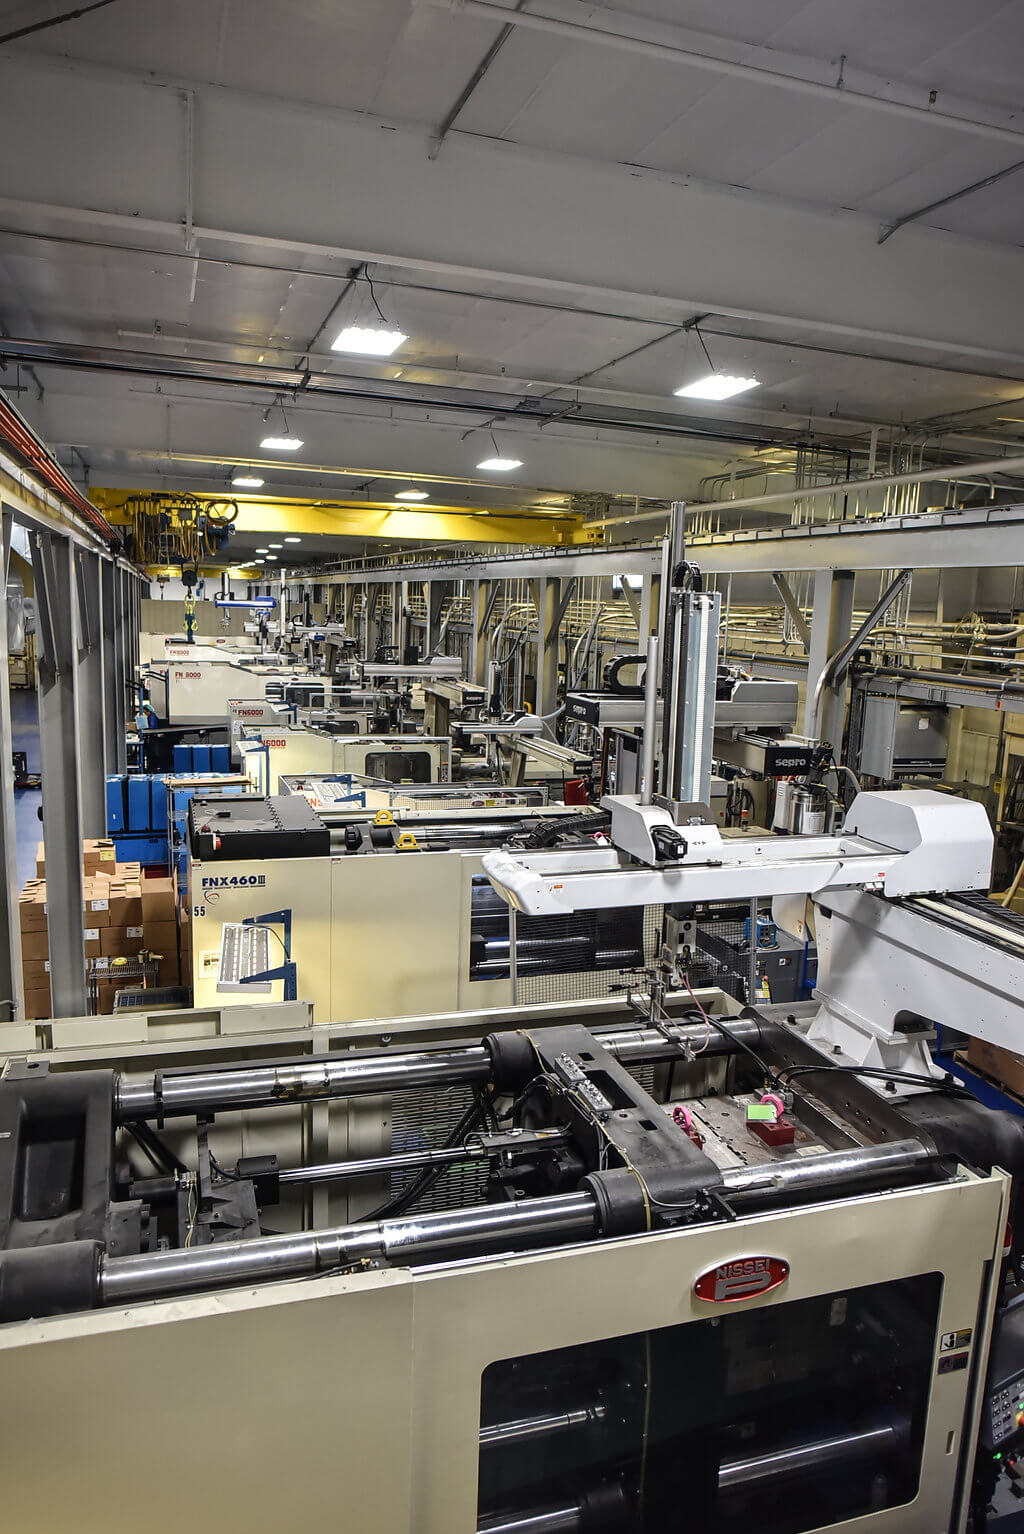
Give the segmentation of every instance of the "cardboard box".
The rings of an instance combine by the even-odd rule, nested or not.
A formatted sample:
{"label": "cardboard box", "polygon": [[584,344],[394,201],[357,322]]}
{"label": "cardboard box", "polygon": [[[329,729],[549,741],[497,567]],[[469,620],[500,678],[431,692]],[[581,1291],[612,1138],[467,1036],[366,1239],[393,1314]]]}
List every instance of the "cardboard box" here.
{"label": "cardboard box", "polygon": [[141,926],[130,927],[116,926],[109,926],[100,930],[100,952],[105,957],[136,957],[144,945],[143,930]]}
{"label": "cardboard box", "polygon": [[180,975],[178,958],[176,953],[163,957],[158,970],[157,982],[158,986],[177,986],[180,982]]}
{"label": "cardboard box", "polygon": [[983,1071],[1017,1095],[1024,1097],[1024,1056],[972,1037],[966,1052],[968,1065]]}
{"label": "cardboard box", "polygon": [[141,882],[142,918],[144,925],[176,921],[174,890],[172,880],[168,876],[144,877]]}
{"label": "cardboard box", "polygon": [[175,888],[166,873],[153,877],[143,877],[143,922],[173,922],[175,918]]}
{"label": "cardboard box", "polygon": [[45,896],[45,885],[32,883],[26,885],[19,898],[19,917],[22,933],[46,931],[47,923]]}
{"label": "cardboard box", "polygon": [[106,929],[97,927],[86,927],[84,933],[84,949],[86,960],[102,954],[101,933]]}
{"label": "cardboard box", "polygon": [[36,878],[41,880],[45,878],[45,853],[44,842],[40,841],[37,845],[36,862]]}
{"label": "cardboard box", "polygon": [[48,958],[48,932],[45,928],[22,931],[21,936],[22,961],[44,960]]}
{"label": "cardboard box", "polygon": [[23,981],[25,990],[40,990],[45,989],[49,996],[49,959],[29,960],[23,961]]}
{"label": "cardboard box", "polygon": [[108,838],[84,839],[83,844],[83,869],[87,877],[108,870],[112,871],[116,863],[116,852],[113,841]]}
{"label": "cardboard box", "polygon": [[118,989],[123,987],[104,981],[99,984],[97,991],[97,1012],[102,1013],[109,1013],[113,1011],[114,998]]}
{"label": "cardboard box", "polygon": [[113,880],[109,884],[109,926],[143,927],[143,911],[141,889],[139,885]]}
{"label": "cardboard box", "polygon": [[102,928],[110,925],[110,911],[108,881],[93,879],[87,882],[83,892],[84,922],[90,928]]}
{"label": "cardboard box", "polygon": [[30,1020],[49,1018],[51,1014],[50,992],[48,987],[44,989],[25,990],[25,1017]]}
{"label": "cardboard box", "polygon": [[161,955],[178,954],[178,937],[176,923],[171,922],[150,922],[144,924],[145,947]]}

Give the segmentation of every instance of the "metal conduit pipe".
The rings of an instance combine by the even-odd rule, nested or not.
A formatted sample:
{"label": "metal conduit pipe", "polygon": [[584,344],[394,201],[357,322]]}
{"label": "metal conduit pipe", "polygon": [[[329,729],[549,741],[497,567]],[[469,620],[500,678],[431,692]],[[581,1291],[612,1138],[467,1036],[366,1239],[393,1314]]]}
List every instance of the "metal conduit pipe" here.
{"label": "metal conduit pipe", "polygon": [[277,1175],[280,1186],[300,1185],[355,1180],[363,1177],[380,1176],[431,1166],[448,1166],[482,1158],[485,1154],[482,1145],[465,1144],[450,1148],[434,1148],[389,1156],[353,1159],[347,1161],[331,1162],[281,1170]]}
{"label": "metal conduit pipe", "polygon": [[481,1045],[449,1050],[372,1055],[284,1064],[177,1073],[168,1071],[142,1076],[121,1076],[116,1089],[116,1115],[121,1122],[152,1116],[173,1117],[209,1110],[269,1106],[327,1098],[382,1093],[398,1090],[488,1081],[491,1073],[490,1055]]}
{"label": "metal conduit pipe", "polygon": [[[859,1431],[840,1433],[759,1454],[732,1457],[721,1462],[718,1469],[718,1487],[721,1492],[762,1487],[769,1491],[776,1483],[796,1476],[830,1473],[876,1457],[887,1459],[905,1450],[908,1434],[906,1420],[893,1419],[883,1421]],[[477,1534],[568,1534],[588,1528],[586,1500],[578,1499],[515,1515],[484,1519],[478,1525]]]}
{"label": "metal conduit pipe", "polygon": [[[101,1305],[118,1305],[233,1286],[311,1276],[370,1260],[400,1263],[486,1251],[526,1249],[595,1236],[599,1231],[597,1201],[589,1192],[576,1192],[500,1205],[485,1205],[363,1224],[129,1256],[100,1258],[99,1287]],[[909,1140],[816,1155],[797,1161],[724,1171],[722,1191],[728,1202],[742,1205],[818,1192],[836,1197],[920,1170],[933,1158],[920,1142]]]}
{"label": "metal conduit pipe", "polygon": [[[115,1088],[115,1113],[119,1123],[150,1117],[177,1117],[207,1110],[228,1110],[453,1085],[485,1083],[491,1077],[491,1057],[482,1044],[427,1051],[393,1052],[331,1057],[306,1062],[120,1075]],[[684,1048],[703,1044],[706,1028],[701,1023],[679,1023],[657,1028],[595,1030],[594,1038],[623,1064],[677,1060]],[[730,1019],[727,1026],[736,1046],[758,1043],[761,1028],[754,1019]],[[732,1042],[716,1030],[701,1055],[729,1052]]]}
{"label": "metal conduit pipe", "polygon": [[969,674],[959,675],[955,673],[906,667],[885,667],[873,670],[868,679],[868,684],[878,679],[902,679],[962,689],[973,688],[981,692],[1024,696],[1024,682],[981,677]]}
{"label": "metal conduit pipe", "polygon": [[503,1445],[529,1442],[595,1425],[605,1419],[608,1409],[599,1403],[591,1406],[572,1409],[558,1413],[542,1414],[495,1423],[481,1428],[479,1434],[479,1444],[482,1449]]}
{"label": "metal conduit pipe", "polygon": [[724,1169],[722,1193],[731,1205],[743,1207],[764,1201],[772,1202],[781,1196],[791,1197],[822,1189],[852,1191],[919,1171],[934,1159],[934,1153],[917,1140],[907,1139],[824,1153],[796,1160]]}
{"label": "metal conduit pipe", "polygon": [[517,1249],[592,1236],[596,1228],[596,1201],[590,1193],[571,1194],[406,1217],[374,1224],[354,1224],[306,1233],[261,1238],[100,1260],[100,1297],[103,1305],[122,1305],[179,1294],[199,1293],[215,1288],[309,1276],[372,1259],[400,1262],[489,1249]]}
{"label": "metal conduit pipe", "polygon": [[577,1534],[584,1529],[585,1505],[578,1500],[560,1504],[556,1506],[516,1515],[485,1519],[478,1524],[477,1534]]}

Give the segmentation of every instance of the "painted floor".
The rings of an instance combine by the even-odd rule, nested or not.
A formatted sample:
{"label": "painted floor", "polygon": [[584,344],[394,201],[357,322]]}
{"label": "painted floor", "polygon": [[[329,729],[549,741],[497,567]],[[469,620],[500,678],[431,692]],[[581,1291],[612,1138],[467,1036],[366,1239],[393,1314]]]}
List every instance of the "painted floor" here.
{"label": "painted floor", "polygon": [[[42,836],[42,826],[39,817],[42,796],[40,790],[16,790],[15,795],[15,814],[19,888],[29,879],[35,876],[36,847]],[[35,690],[12,688],[10,692],[12,727],[12,751],[26,751],[28,772],[38,772],[40,767],[37,697]]]}

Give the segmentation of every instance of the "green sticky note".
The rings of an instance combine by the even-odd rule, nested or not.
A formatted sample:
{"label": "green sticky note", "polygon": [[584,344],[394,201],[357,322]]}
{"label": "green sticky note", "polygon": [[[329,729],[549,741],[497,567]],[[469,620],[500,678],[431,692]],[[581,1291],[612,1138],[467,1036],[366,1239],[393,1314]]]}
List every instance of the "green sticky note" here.
{"label": "green sticky note", "polygon": [[773,1104],[750,1104],[747,1108],[747,1121],[760,1121],[775,1122],[778,1112]]}

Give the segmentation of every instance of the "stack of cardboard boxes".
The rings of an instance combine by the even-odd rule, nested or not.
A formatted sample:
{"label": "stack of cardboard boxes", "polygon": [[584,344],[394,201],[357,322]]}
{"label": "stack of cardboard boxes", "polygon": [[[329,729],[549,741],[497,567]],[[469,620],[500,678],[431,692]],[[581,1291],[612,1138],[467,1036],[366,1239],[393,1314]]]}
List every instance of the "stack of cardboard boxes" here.
{"label": "stack of cardboard boxes", "polygon": [[[138,863],[117,863],[113,843],[107,839],[87,839],[83,844],[83,910],[86,974],[96,981],[99,1012],[111,1011],[116,990],[142,982],[117,973],[144,952],[159,955],[153,983],[164,986],[179,984],[178,944],[173,889],[170,878],[143,877]],[[26,884],[19,901],[26,1016],[32,1020],[51,1016],[45,865],[42,843],[37,852],[37,877]]]}

